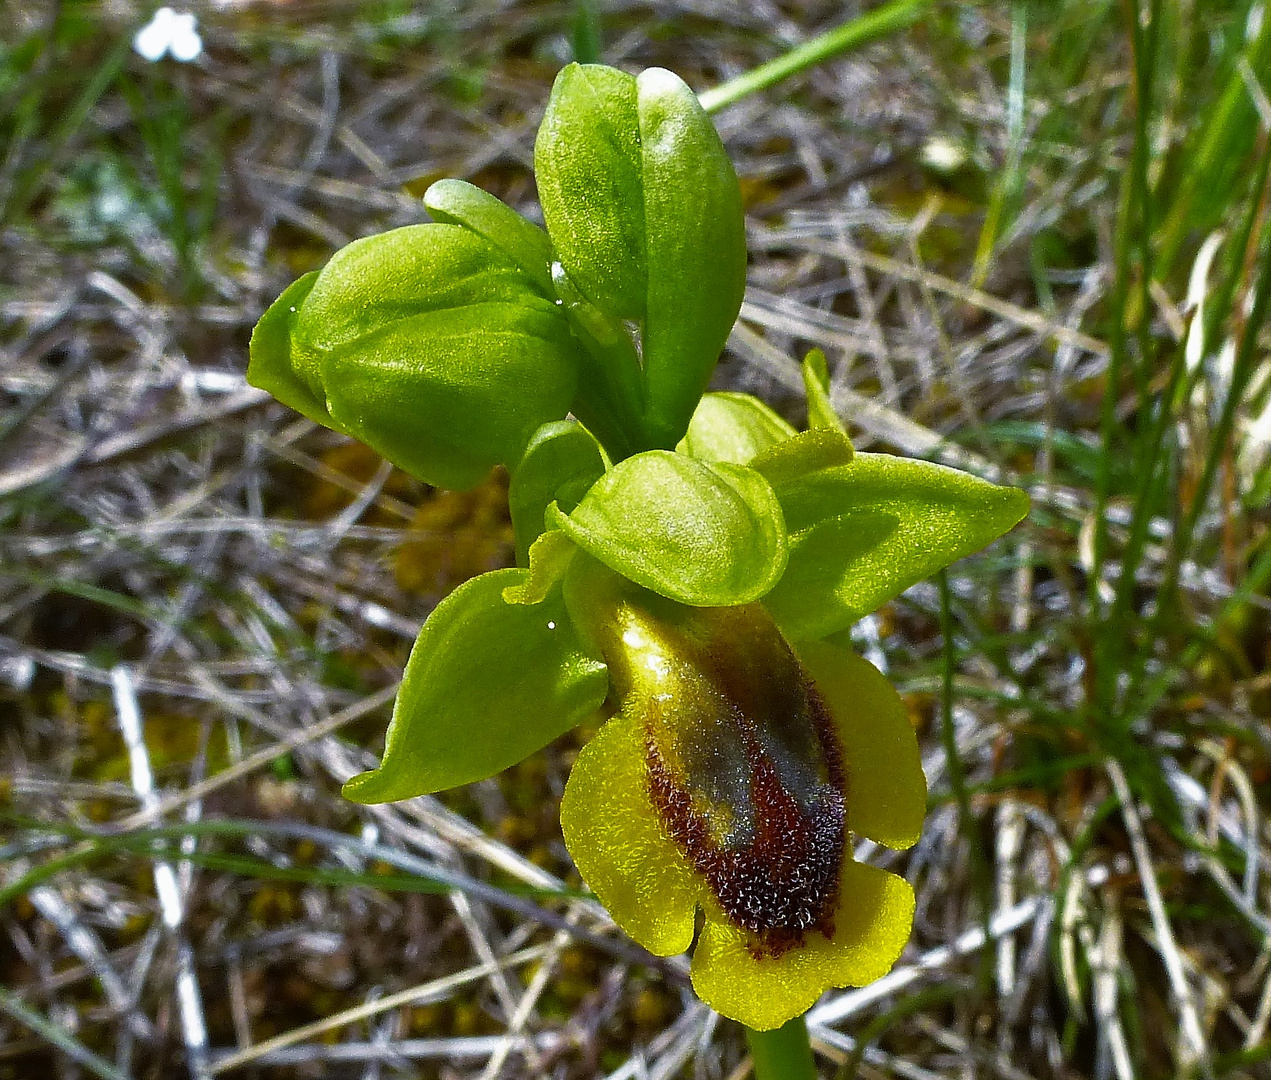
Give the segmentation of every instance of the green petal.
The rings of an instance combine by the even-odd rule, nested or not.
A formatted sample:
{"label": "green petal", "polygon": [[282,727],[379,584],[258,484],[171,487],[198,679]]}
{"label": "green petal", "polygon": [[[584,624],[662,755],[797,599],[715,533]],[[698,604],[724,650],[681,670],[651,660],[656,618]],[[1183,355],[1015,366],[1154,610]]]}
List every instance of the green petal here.
{"label": "green petal", "polygon": [[795,429],[763,402],[748,394],[733,392],[705,393],[694,412],[684,439],[678,450],[700,460],[745,464],[767,449],[795,436]]}
{"label": "green petal", "polygon": [[608,721],[582,751],[572,769],[562,800],[560,815],[565,842],[583,878],[624,931],[654,955],[667,956],[683,952],[693,939],[696,904],[707,887],[663,830],[647,792],[643,731],[635,719],[620,715]]}
{"label": "green petal", "polygon": [[437,181],[428,188],[423,197],[425,206],[435,221],[460,225],[478,234],[507,254],[527,276],[531,277],[547,297],[552,295],[551,271],[552,247],[547,234],[494,196],[465,181],[447,178]]}
{"label": "green petal", "polygon": [[525,582],[527,571],[512,569],[491,572],[464,583],[439,604],[427,621],[411,653],[397,699],[380,768],[352,778],[344,787],[345,796],[357,802],[374,803],[403,799],[483,779],[527,757],[593,713],[604,700],[608,687],[606,665],[585,655],[578,643],[558,590],[538,605],[506,604],[503,590]]}
{"label": "green petal", "polygon": [[531,547],[528,555],[529,571],[521,583],[505,588],[503,594],[504,602],[511,604],[535,605],[543,602],[548,596],[563,580],[578,549],[560,530],[551,530],[538,537]]}
{"label": "green petal", "polygon": [[573,510],[589,488],[606,470],[599,444],[587,430],[574,421],[562,420],[545,424],[533,434],[521,460],[512,472],[508,498],[514,528],[518,563],[525,566],[531,544],[545,529],[544,517],[547,506],[553,502],[566,512]]}
{"label": "green petal", "polygon": [[850,441],[840,430],[817,426],[765,450],[750,462],[751,467],[765,476],[777,491],[801,480],[812,473],[849,464],[853,460],[854,450]]}
{"label": "green petal", "polygon": [[1021,490],[992,484],[955,469],[892,455],[860,453],[848,465],[816,471],[775,486],[786,520],[790,544],[789,569],[764,602],[787,635],[794,640],[825,637],[846,627],[937,570],[984,547],[1018,523],[1028,512],[1028,498]]}
{"label": "green petal", "polygon": [[833,715],[843,747],[848,778],[847,827],[854,832],[897,850],[910,847],[919,837],[926,810],[927,789],[917,739],[903,702],[894,687],[871,663],[848,651],[823,642],[802,642],[795,649]]}
{"label": "green petal", "polygon": [[598,480],[570,515],[549,509],[549,520],[596,559],[635,582],[679,602],[696,606],[727,606],[748,603],[764,595],[780,577],[785,565],[785,534],[780,508],[769,484],[758,473],[741,466],[703,462],[668,451],[650,451],[623,460]]}
{"label": "green petal", "polygon": [[848,860],[842,870],[839,905],[834,918],[835,931],[831,941],[814,930],[803,943],[777,958],[754,956],[747,947],[747,935],[707,906],[706,922],[693,954],[692,983],[699,997],[718,1012],[756,1030],[772,1030],[806,1011],[828,987],[862,986],[886,974],[900,954],[911,932],[915,904],[913,890],[904,879],[879,869]]}
{"label": "green petal", "polygon": [[806,355],[802,368],[807,399],[808,425],[810,429],[825,429],[844,432],[844,426],[830,400],[828,370],[825,355],[821,349],[813,349]]}

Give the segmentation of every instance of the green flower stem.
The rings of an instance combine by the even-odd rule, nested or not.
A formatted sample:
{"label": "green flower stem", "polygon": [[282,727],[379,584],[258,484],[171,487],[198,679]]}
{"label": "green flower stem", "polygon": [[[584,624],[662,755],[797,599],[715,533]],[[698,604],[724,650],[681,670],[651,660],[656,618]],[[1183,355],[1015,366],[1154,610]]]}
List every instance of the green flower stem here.
{"label": "green flower stem", "polygon": [[756,1080],[816,1080],[817,1076],[804,1016],[797,1016],[779,1028],[768,1031],[757,1031],[747,1027],[746,1034],[751,1052]]}
{"label": "green flower stem", "polygon": [[821,35],[778,57],[699,95],[702,106],[708,113],[716,112],[750,94],[760,91],[844,52],[863,45],[912,23],[926,9],[932,6],[935,0],[893,0],[881,7]]}

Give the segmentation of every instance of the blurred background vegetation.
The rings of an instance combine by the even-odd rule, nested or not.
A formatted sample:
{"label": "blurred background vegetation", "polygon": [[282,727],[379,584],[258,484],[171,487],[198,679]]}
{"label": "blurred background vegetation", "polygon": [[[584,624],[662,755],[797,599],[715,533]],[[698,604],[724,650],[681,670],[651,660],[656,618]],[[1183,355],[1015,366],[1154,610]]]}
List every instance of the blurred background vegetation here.
{"label": "blurred background vegetation", "polygon": [[[417,626],[456,583],[513,558],[503,475],[465,495],[430,490],[274,403],[243,381],[249,329],[280,289],[354,237],[425,219],[418,197],[435,178],[458,175],[535,217],[532,140],[554,73],[571,58],[674,69],[701,92],[872,9],[829,0],[220,1],[193,5],[201,49],[192,60],[144,59],[133,42],[154,11],[139,2],[31,2],[0,7],[0,1077],[743,1077],[749,1067],[739,1029],[694,1002],[682,962],[651,959],[622,938],[578,882],[560,840],[556,805],[582,730],[492,782],[384,808],[346,805],[339,783],[376,760],[391,694]],[[1260,0],[938,0],[905,28],[720,109],[715,119],[743,182],[751,255],[747,301],[716,378],[803,419],[798,360],[815,345],[830,356],[833,399],[861,447],[929,457],[1028,488],[1035,510],[1012,536],[863,621],[852,637],[899,684],[921,736],[932,804],[924,841],[910,853],[857,852],[908,875],[920,895],[914,939],[893,975],[871,989],[830,993],[809,1018],[823,1076],[1006,1077],[1271,1076],[1271,603],[1271,371],[1267,328],[1271,22]]]}

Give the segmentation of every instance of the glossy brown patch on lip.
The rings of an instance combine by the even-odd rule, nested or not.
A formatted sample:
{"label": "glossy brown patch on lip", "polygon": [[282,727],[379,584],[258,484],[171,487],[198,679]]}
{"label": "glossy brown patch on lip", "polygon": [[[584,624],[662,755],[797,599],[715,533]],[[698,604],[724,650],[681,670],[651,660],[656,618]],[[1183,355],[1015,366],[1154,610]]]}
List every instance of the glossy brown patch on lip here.
{"label": "glossy brown patch on lip", "polygon": [[847,786],[842,750],[827,708],[810,679],[766,612],[757,605],[724,609],[679,608],[653,616],[640,609],[626,608],[622,615],[628,654],[626,707],[636,709],[644,725],[650,797],[668,833],[709,884],[725,916],[750,933],[754,955],[776,957],[801,943],[809,930],[832,936],[844,842]]}

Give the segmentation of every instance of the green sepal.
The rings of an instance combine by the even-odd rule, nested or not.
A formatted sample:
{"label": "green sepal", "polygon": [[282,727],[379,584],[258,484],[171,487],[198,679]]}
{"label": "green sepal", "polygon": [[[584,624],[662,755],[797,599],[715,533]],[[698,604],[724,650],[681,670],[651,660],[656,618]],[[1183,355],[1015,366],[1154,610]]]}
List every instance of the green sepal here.
{"label": "green sepal", "polygon": [[677,450],[700,460],[747,464],[760,453],[795,436],[795,429],[771,408],[750,394],[735,392],[717,392],[704,394],[691,418],[687,432]]}
{"label": "green sepal", "polygon": [[790,552],[786,573],[763,601],[791,640],[823,638],[845,628],[932,573],[984,547],[1013,527],[1028,513],[1028,497],[1020,490],[993,484],[952,468],[890,455],[858,453],[849,465],[813,471],[775,485],[786,518]]}
{"label": "green sepal", "polygon": [[606,313],[620,319],[638,320],[644,318],[648,275],[643,204],[644,200],[636,78],[609,66],[569,64],[558,73],[535,142],[535,178],[547,228],[560,261],[583,294]]}
{"label": "green sepal", "polygon": [[642,338],[646,393],[646,430],[652,446],[674,447],[683,436],[739,313],[745,287],[747,257],[740,187],[733,166],[712,123],[692,90],[675,74],[660,68],[649,68],[636,77],[644,191],[643,214],[647,245],[648,291]]}
{"label": "green sepal", "polygon": [[845,433],[845,428],[830,400],[828,368],[824,352],[819,349],[812,349],[805,358],[802,367],[802,373],[807,399],[808,425],[811,429],[826,428]]}
{"label": "green sepal", "polygon": [[356,802],[375,803],[404,799],[487,778],[532,754],[595,712],[609,690],[606,665],[583,652],[568,616],[559,586],[537,605],[506,604],[504,589],[524,583],[528,571],[512,569],[491,572],[466,582],[436,606],[411,651],[388,731],[381,767],[354,777],[344,785],[343,794]]}
{"label": "green sepal", "polygon": [[328,412],[319,381],[308,377],[305,362],[294,354],[293,330],[299,309],[311,291],[318,276],[318,271],[312,271],[293,282],[264,313],[254,328],[250,339],[247,378],[250,384],[271,394],[281,402],[323,426],[339,428]]}
{"label": "green sepal", "polygon": [[481,236],[509,256],[523,272],[533,279],[546,296],[552,292],[550,267],[553,259],[552,244],[545,231],[532,223],[494,196],[474,185],[458,179],[446,178],[433,183],[424,193],[423,203],[435,221],[462,226]]}
{"label": "green sepal", "polygon": [[562,582],[578,549],[566,535],[558,530],[551,530],[538,537],[530,548],[528,559],[529,573],[521,583],[506,587],[503,592],[503,600],[509,604],[535,605],[543,602],[557,585]]}
{"label": "green sepal", "polygon": [[864,508],[825,519],[814,526],[789,536],[790,557],[782,582],[763,601],[786,636],[793,641],[817,640],[849,626],[921,578],[917,576],[897,588],[897,578],[885,561],[901,523],[897,514]]}
{"label": "green sepal", "polygon": [[542,425],[532,436],[521,460],[512,473],[509,488],[509,504],[514,531],[517,563],[525,567],[532,543],[545,531],[544,516],[547,506],[554,502],[566,512],[571,511],[606,470],[603,454],[594,437],[578,423],[570,420],[561,420]]}
{"label": "green sepal", "polygon": [[354,242],[339,251],[321,271],[294,284],[266,314],[255,336],[249,378],[316,420],[360,439],[403,469],[438,487],[461,488],[477,484],[495,464],[515,465],[536,427],[566,415],[575,391],[580,354],[566,318],[547,294],[505,251],[466,227],[436,223],[402,228]]}
{"label": "green sepal", "polygon": [[777,489],[796,483],[812,473],[849,464],[854,458],[854,449],[846,435],[839,430],[825,427],[814,427],[763,451],[750,462],[750,466],[761,473]]}
{"label": "green sepal", "polygon": [[597,481],[569,515],[549,506],[547,523],[564,531],[584,551],[625,577],[675,601],[696,606],[725,606],[752,602],[767,593],[779,579],[786,564],[786,537],[781,508],[770,485],[759,473],[742,466],[701,461],[668,451],[649,451],[621,461]]}

